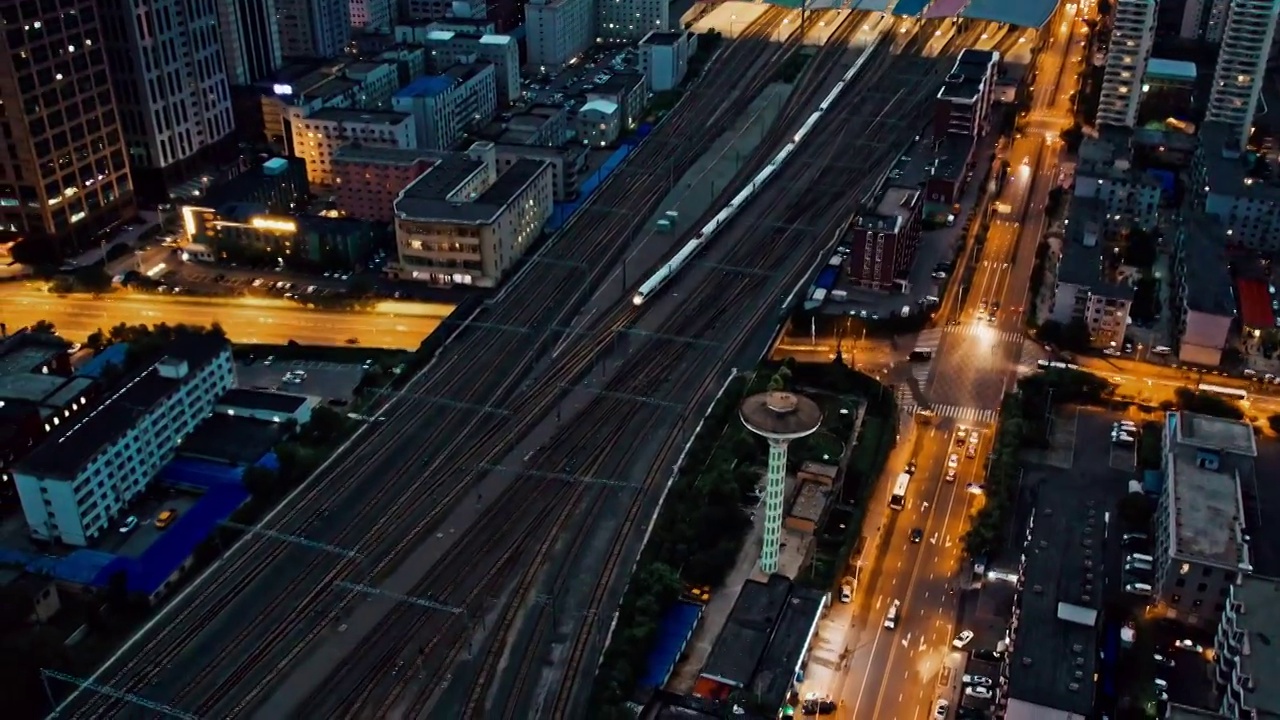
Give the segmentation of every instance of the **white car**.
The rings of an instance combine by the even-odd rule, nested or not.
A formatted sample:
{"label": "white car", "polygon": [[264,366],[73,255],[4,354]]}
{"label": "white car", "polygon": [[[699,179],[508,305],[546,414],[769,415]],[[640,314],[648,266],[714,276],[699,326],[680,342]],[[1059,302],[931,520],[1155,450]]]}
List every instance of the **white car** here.
{"label": "white car", "polygon": [[952,644],[954,648],[959,649],[966,647],[974,638],[974,633],[969,630],[964,630],[954,639]]}
{"label": "white car", "polygon": [[938,699],[935,705],[934,718],[937,720],[945,720],[947,717],[949,709],[949,702],[944,699]]}
{"label": "white car", "polygon": [[993,681],[989,677],[977,675],[972,675],[966,674],[962,676],[962,684],[967,685],[989,687],[993,685]]}
{"label": "white car", "polygon": [[119,532],[122,534],[127,534],[133,531],[137,526],[139,522],[138,518],[135,516],[129,516],[119,528]]}
{"label": "white car", "polygon": [[1113,348],[1107,348],[1102,351],[1104,355],[1114,357],[1118,357],[1122,355],[1120,351]]}
{"label": "white car", "polygon": [[971,494],[978,495],[982,495],[984,492],[984,487],[982,484],[974,483],[968,483],[966,486],[966,491]]}
{"label": "white car", "polygon": [[964,694],[971,697],[982,699],[989,699],[993,697],[993,693],[989,688],[980,686],[966,686],[964,692]]}
{"label": "white car", "polygon": [[953,453],[949,456],[947,464],[949,468],[955,468],[958,466],[959,458],[959,454]]}
{"label": "white car", "polygon": [[1175,642],[1174,644],[1176,648],[1194,652],[1203,652],[1204,648],[1200,645],[1188,639],[1182,639]]}
{"label": "white car", "polygon": [[1125,592],[1136,595],[1150,595],[1152,591],[1152,586],[1145,583],[1129,583],[1124,586]]}

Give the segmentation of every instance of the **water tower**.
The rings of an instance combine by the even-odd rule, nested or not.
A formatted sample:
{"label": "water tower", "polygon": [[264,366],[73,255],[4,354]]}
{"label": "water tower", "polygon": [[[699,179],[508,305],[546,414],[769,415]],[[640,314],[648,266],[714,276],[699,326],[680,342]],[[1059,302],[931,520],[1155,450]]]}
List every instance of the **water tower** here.
{"label": "water tower", "polygon": [[812,434],[819,428],[822,420],[822,411],[812,399],[790,392],[770,391],[749,396],[740,405],[740,418],[748,430],[764,437],[769,441],[769,447],[765,496],[765,514],[763,539],[759,563],[760,570],[768,575],[777,571],[782,519],[788,444],[793,440]]}

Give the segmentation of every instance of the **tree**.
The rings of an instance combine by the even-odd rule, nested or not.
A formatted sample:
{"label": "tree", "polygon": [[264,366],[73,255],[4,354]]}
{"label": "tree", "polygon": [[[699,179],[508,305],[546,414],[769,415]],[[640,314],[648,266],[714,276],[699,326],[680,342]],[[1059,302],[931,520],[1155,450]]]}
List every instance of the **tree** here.
{"label": "tree", "polygon": [[344,435],[350,423],[348,418],[339,412],[325,405],[320,405],[313,410],[310,420],[300,428],[299,438],[303,443],[313,446],[324,446],[336,441]]}
{"label": "tree", "polygon": [[89,334],[86,340],[85,345],[96,353],[105,348],[109,343],[106,335],[100,327],[99,329]]}
{"label": "tree", "polygon": [[1140,228],[1130,228],[1127,234],[1125,251],[1124,255],[1126,264],[1145,269],[1151,267],[1156,262],[1158,251],[1158,240],[1154,234]]}
{"label": "tree", "polygon": [[1267,420],[1270,428],[1274,433],[1280,434],[1280,414],[1274,414],[1269,416]]}
{"label": "tree", "polygon": [[1130,492],[1120,501],[1119,510],[1120,515],[1127,528],[1134,531],[1143,531],[1147,529],[1150,523],[1153,510],[1150,500],[1141,492]]}
{"label": "tree", "polygon": [[56,327],[52,322],[45,320],[39,320],[29,328],[31,332],[52,335],[56,334]]}
{"label": "tree", "polygon": [[348,286],[348,292],[352,297],[363,298],[370,296],[375,289],[373,279],[366,275],[358,274],[351,277]]}
{"label": "tree", "polygon": [[256,497],[273,497],[280,488],[279,474],[275,471],[265,467],[255,465],[246,469],[242,477],[242,483],[249,492]]}

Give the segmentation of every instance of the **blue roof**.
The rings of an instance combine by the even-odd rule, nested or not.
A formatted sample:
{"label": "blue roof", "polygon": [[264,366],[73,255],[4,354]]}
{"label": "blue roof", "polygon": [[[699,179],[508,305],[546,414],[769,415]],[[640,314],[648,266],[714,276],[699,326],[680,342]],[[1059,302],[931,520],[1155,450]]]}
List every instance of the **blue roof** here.
{"label": "blue roof", "polygon": [[221,523],[249,498],[249,493],[240,486],[221,485],[213,487],[167,529],[137,558],[117,557],[98,571],[93,584],[105,587],[116,573],[125,572],[126,586],[129,591],[151,595],[194,553],[195,549],[215,531]]}
{"label": "blue roof", "polygon": [[815,287],[827,290],[833,289],[839,277],[839,268],[828,266],[820,271],[814,283]]}
{"label": "blue roof", "polygon": [[894,6],[892,11],[892,15],[899,16],[916,17],[921,15],[932,0],[899,0]]}
{"label": "blue roof", "polygon": [[854,0],[851,4],[851,9],[857,10],[886,12],[891,0]]}
{"label": "blue roof", "polygon": [[428,97],[441,94],[449,90],[453,85],[453,78],[446,76],[435,75],[437,76],[422,76],[396,92],[393,97]]}
{"label": "blue roof", "polygon": [[550,232],[555,232],[565,225],[617,167],[619,167],[636,145],[623,144],[613,152],[597,172],[592,173],[580,187],[578,196],[575,200],[556,204],[551,217],[546,224],[546,229]]}
{"label": "blue roof", "polygon": [[123,367],[128,350],[128,343],[115,343],[108,346],[76,370],[77,375],[96,379],[100,378],[109,365],[114,365],[118,367]]}
{"label": "blue roof", "polygon": [[683,600],[675,603],[664,614],[659,624],[651,651],[647,659],[644,671],[638,683],[638,690],[659,689],[665,685],[681,655],[703,612],[703,605]]}
{"label": "blue roof", "polygon": [[959,15],[963,18],[997,22],[1021,27],[1036,28],[1042,27],[1049,19],[1059,0],[1020,0],[1014,3],[1007,0],[970,0],[969,4]]}
{"label": "blue roof", "polygon": [[240,486],[244,470],[237,466],[190,458],[180,457],[166,464],[158,473],[157,480],[162,484],[198,490],[207,490],[223,486]]}

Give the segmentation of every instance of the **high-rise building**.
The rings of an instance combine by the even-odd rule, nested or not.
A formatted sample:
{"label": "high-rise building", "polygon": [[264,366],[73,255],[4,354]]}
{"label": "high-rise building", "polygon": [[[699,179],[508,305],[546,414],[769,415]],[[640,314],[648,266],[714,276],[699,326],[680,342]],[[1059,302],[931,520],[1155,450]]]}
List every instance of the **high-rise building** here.
{"label": "high-rise building", "polygon": [[134,214],[133,192],[95,0],[48,0],[41,2],[0,2],[0,14],[5,32],[0,38],[0,145],[0,236],[29,239],[34,255],[54,256],[88,242],[100,229]]}
{"label": "high-rise building", "polygon": [[281,67],[281,51],[280,38],[276,26],[276,0],[224,0],[215,3],[218,15],[220,36],[228,81],[232,85],[247,86],[276,72]]}
{"label": "high-rise building", "polygon": [[1000,58],[999,52],[968,48],[963,50],[939,91],[935,105],[934,131],[936,138],[951,134],[969,135],[976,138],[985,135],[990,126],[990,112],[995,93],[995,86],[998,78]]}
{"label": "high-rise building", "polygon": [[107,42],[112,80],[134,180],[139,194],[161,202],[168,196],[167,189],[188,180],[210,159],[207,154],[217,143],[231,137],[234,129],[230,90],[224,66],[217,13],[212,3],[193,3],[186,0],[154,0],[140,7],[103,4],[103,32]]}
{"label": "high-rise building", "polygon": [[1274,39],[1277,19],[1280,9],[1280,0],[1232,0],[1229,10],[1210,93],[1206,120],[1226,123],[1237,133],[1242,148],[1247,145],[1264,78],[1266,62]]}
{"label": "high-rise building", "polygon": [[390,31],[394,23],[396,12],[394,0],[349,0],[350,26],[368,31],[378,30],[383,31]]}
{"label": "high-rise building", "polygon": [[592,44],[595,37],[595,9],[591,0],[531,0],[525,5],[526,25],[526,40],[529,63],[552,69],[562,67]]}
{"label": "high-rise building", "polygon": [[1147,61],[1151,54],[1156,17],[1156,0],[1115,0],[1112,16],[1112,30],[1096,119],[1097,124],[1133,127],[1136,122],[1142,95],[1142,83]]}
{"label": "high-rise building", "polygon": [[600,37],[617,40],[638,40],[655,31],[661,33],[670,28],[670,12],[668,3],[664,0],[599,0],[596,6],[597,19],[596,24],[597,32]]}
{"label": "high-rise building", "polygon": [[276,0],[277,17],[282,53],[286,57],[334,58],[343,54],[351,36],[349,0]]}

